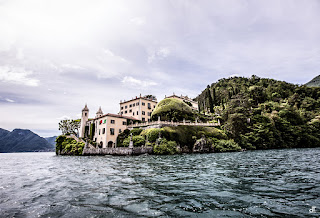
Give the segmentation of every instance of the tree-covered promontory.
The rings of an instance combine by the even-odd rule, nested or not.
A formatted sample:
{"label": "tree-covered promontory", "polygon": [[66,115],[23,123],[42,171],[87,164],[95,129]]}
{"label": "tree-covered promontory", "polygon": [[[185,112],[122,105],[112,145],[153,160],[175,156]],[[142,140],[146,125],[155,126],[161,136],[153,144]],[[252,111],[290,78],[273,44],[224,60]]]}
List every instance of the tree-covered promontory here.
{"label": "tree-covered promontory", "polygon": [[210,85],[196,98],[199,104],[200,113],[213,114],[219,118],[224,129],[230,138],[234,139],[242,148],[253,149],[287,148],[302,147],[320,147],[320,88],[295,85],[286,82],[253,76],[249,78],[241,77],[236,77],[225,79],[221,79],[217,82]]}

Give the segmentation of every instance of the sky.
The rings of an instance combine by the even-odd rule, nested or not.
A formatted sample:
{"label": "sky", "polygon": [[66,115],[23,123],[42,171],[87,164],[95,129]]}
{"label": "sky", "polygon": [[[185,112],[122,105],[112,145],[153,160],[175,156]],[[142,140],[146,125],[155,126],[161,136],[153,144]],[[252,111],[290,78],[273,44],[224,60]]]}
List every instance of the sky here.
{"label": "sky", "polygon": [[100,105],[104,113],[119,113],[119,100],[128,100],[136,96],[152,94],[160,100],[171,94],[184,95],[194,98],[208,85],[222,78],[234,76],[249,76],[254,75],[282,80],[297,84],[303,84],[320,74],[320,1],[312,0],[260,0],[129,0],[0,0],[0,128],[11,130],[17,128],[29,129],[44,137],[59,135],[58,124],[60,120],[66,118],[75,119],[79,118],[86,102],[93,118]]}

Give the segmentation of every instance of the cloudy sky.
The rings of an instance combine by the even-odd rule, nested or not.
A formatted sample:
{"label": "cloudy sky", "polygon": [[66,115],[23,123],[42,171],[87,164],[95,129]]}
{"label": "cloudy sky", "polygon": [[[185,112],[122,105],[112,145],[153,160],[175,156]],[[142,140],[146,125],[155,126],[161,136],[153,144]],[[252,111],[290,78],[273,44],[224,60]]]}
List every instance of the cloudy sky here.
{"label": "cloudy sky", "polygon": [[257,75],[261,77],[269,77],[299,84],[307,82],[320,73],[320,1],[306,0],[267,0],[263,1],[233,0],[125,0],[0,0],[0,128],[8,129],[21,128],[30,129],[42,136],[58,135],[58,121],[64,118],[79,118],[84,104],[88,104],[92,117],[101,105],[104,113],[119,113],[119,100],[130,99],[137,95],[154,94],[160,100],[173,93],[195,97],[208,85],[223,77]]}

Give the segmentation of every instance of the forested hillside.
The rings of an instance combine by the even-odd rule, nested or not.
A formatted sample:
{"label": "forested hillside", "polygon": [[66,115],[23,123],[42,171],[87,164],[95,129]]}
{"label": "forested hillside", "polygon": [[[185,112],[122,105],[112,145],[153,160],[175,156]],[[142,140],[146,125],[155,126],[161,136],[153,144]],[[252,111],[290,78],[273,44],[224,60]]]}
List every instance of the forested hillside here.
{"label": "forested hillside", "polygon": [[24,152],[45,151],[53,151],[54,147],[54,145],[50,144],[47,140],[43,138],[29,130],[21,129],[15,129],[11,132],[0,128],[0,152],[2,153],[17,152]]}
{"label": "forested hillside", "polygon": [[199,109],[202,113],[215,114],[220,120],[229,137],[234,139],[242,148],[253,149],[283,148],[294,147],[313,147],[320,146],[320,88],[294,85],[286,82],[252,76],[251,78],[235,77],[221,80],[208,86],[196,99],[199,103]]}

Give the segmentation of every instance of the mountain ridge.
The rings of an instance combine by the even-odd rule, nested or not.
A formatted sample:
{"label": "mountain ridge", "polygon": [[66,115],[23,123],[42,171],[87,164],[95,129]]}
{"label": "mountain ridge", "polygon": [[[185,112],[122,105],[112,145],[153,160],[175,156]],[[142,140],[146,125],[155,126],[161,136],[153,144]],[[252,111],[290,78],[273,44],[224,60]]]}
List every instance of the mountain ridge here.
{"label": "mountain ridge", "polygon": [[7,130],[0,128],[0,153],[23,152],[48,151],[53,151],[55,146],[48,142],[45,138],[41,137],[35,133],[30,130],[26,129],[15,129],[11,132]]}

